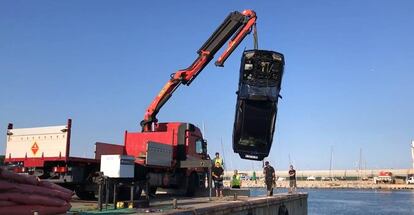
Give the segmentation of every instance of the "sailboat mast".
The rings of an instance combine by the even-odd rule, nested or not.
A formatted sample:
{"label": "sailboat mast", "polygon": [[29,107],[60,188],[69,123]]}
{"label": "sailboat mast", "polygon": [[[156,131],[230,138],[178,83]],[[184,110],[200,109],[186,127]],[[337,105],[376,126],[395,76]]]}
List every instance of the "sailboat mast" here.
{"label": "sailboat mast", "polygon": [[332,173],[333,159],[333,148],[331,145],[331,150],[330,163],[329,176],[332,180]]}

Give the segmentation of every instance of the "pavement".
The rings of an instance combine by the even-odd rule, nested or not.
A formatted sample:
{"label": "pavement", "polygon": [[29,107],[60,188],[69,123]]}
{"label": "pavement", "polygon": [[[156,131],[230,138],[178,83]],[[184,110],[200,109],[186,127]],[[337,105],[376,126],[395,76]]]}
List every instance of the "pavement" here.
{"label": "pavement", "polygon": [[[232,210],[231,208],[255,207],[255,205],[260,205],[278,202],[291,200],[297,198],[303,198],[308,194],[300,193],[293,194],[281,193],[270,197],[262,196],[256,197],[238,196],[236,200],[233,196],[229,196],[220,198],[214,197],[210,199],[207,197],[197,197],[193,198],[187,197],[176,197],[169,195],[157,195],[157,198],[150,200],[150,207],[137,209],[130,208],[126,208],[114,210],[112,204],[107,207],[109,208],[101,211],[97,210],[97,201],[84,201],[75,199],[71,202],[72,208],[69,214],[139,214],[143,213],[148,214],[148,213],[155,214],[184,214],[188,213],[193,214],[212,214]],[[173,199],[177,199],[176,209],[174,208]]]}

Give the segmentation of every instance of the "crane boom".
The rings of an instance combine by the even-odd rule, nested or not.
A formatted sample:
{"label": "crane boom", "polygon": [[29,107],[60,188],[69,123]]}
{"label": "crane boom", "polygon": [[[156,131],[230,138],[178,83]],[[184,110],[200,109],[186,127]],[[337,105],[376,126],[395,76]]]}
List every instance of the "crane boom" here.
{"label": "crane boom", "polygon": [[[220,26],[215,31],[197,52],[199,56],[197,58],[188,68],[178,71],[172,74],[170,79],[164,86],[149,106],[146,111],[144,118],[141,122],[142,130],[144,132],[152,131],[152,125],[158,121],[156,116],[163,105],[167,102],[174,92],[181,84],[190,85],[191,83],[204,68],[214,57],[218,50],[228,41],[229,41],[226,49],[225,50],[215,63],[216,66],[223,66],[226,60],[234,50],[246,36],[254,27],[254,31],[256,34],[256,20],[257,18],[255,12],[251,10],[245,10],[241,13],[237,11],[230,13]],[[257,38],[255,35],[255,44],[257,44]]]}

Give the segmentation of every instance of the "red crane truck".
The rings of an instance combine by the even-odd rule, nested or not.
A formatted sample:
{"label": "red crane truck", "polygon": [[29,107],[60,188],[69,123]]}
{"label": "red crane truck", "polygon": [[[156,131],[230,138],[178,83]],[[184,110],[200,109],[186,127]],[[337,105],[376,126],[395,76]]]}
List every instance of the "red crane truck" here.
{"label": "red crane truck", "polygon": [[71,121],[65,126],[44,127],[27,129],[14,129],[12,124],[9,125],[7,133],[7,145],[5,162],[19,172],[29,172],[37,175],[43,180],[50,180],[76,191],[77,195],[83,199],[93,198],[96,187],[92,185],[92,174],[99,170],[99,160],[101,154],[123,154],[133,156],[135,160],[135,175],[134,180],[138,182],[149,182],[151,192],[155,192],[158,187],[169,188],[183,188],[188,195],[193,195],[197,188],[204,187],[207,171],[210,161],[207,152],[207,145],[199,128],[190,123],[174,122],[158,123],[156,116],[159,111],[181,84],[189,85],[212,59],[219,49],[229,41],[223,53],[214,64],[221,67],[228,57],[252,29],[254,33],[255,48],[257,46],[256,25],[256,13],[251,10],[246,10],[240,13],[236,11],[229,14],[223,22],[198,51],[198,57],[188,68],[175,72],[149,106],[141,123],[142,132],[125,132],[124,145],[104,144],[100,143],[96,144],[95,159],[79,158],[69,156]]}

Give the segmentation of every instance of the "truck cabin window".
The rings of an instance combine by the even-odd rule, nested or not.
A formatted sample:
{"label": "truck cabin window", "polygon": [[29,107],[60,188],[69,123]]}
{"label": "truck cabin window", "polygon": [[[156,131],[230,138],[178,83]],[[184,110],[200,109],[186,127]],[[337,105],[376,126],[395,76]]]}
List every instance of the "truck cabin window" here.
{"label": "truck cabin window", "polygon": [[201,154],[203,154],[204,150],[203,151],[204,146],[203,148],[204,143],[202,139],[198,139],[197,141],[196,139],[196,143],[195,145],[196,149],[196,153]]}

